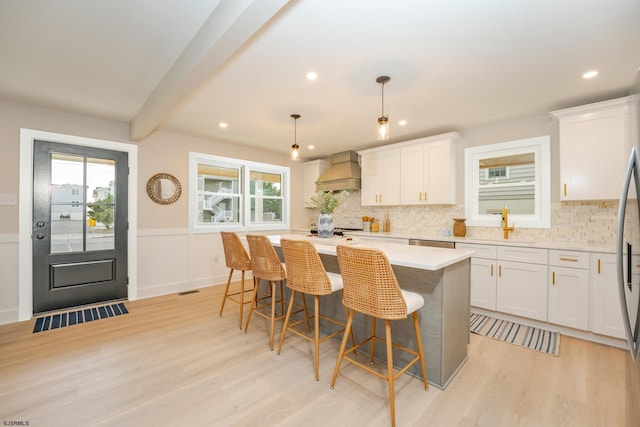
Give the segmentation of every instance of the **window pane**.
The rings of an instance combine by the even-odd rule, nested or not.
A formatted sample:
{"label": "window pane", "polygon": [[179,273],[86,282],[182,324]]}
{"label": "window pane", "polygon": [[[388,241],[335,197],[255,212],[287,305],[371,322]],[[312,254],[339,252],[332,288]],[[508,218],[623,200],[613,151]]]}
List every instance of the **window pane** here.
{"label": "window pane", "polygon": [[197,201],[198,205],[197,220],[197,224],[214,223],[239,223],[241,220],[240,167],[228,167],[206,164],[198,164]]}
{"label": "window pane", "polygon": [[250,194],[260,196],[274,196],[281,197],[282,177],[280,174],[269,173],[256,171],[251,171],[250,176]]}
{"label": "window pane", "polygon": [[251,198],[251,223],[277,222],[282,222],[282,199]]}
{"label": "window pane", "polygon": [[51,253],[82,251],[84,249],[83,240],[84,205],[84,157],[63,154],[53,153],[51,157]]}
{"label": "window pane", "polygon": [[198,223],[238,223],[240,220],[240,197],[226,194],[216,194],[212,195],[206,194],[202,194],[198,196]]}

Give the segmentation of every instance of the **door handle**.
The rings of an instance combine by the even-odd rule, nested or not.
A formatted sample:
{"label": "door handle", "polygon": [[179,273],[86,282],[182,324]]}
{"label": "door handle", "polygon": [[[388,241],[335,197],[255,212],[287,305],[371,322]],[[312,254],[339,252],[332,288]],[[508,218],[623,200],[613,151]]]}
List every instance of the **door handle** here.
{"label": "door handle", "polygon": [[42,233],[37,233],[36,235],[36,239],[40,240],[44,239],[45,235]]}

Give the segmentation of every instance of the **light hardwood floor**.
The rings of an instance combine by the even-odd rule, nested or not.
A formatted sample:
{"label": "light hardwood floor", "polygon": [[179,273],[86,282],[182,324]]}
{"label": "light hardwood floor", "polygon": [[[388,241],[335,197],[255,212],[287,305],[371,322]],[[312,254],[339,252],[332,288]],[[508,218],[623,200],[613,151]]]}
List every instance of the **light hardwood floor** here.
{"label": "light hardwood floor", "polygon": [[[312,344],[288,334],[281,355],[269,350],[266,319],[253,318],[247,335],[237,327],[237,305],[229,303],[222,318],[218,316],[223,287],[216,286],[183,296],[172,295],[126,303],[130,314],[32,335],[34,320],[0,327],[0,422],[27,421],[33,426],[389,426],[388,394],[385,382],[352,366],[345,365],[333,391],[328,387],[340,343],[331,340],[321,346],[320,381],[314,381]],[[624,351],[567,337],[561,339],[560,357],[549,356],[472,334],[467,363],[444,392],[433,387],[426,393],[419,380],[403,374],[396,387],[397,426],[624,426]]]}

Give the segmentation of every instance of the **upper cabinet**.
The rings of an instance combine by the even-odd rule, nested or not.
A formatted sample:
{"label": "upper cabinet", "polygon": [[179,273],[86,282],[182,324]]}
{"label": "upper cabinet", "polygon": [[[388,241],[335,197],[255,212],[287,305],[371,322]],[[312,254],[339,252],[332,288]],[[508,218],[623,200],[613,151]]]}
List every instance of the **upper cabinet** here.
{"label": "upper cabinet", "polygon": [[382,148],[360,151],[361,171],[361,206],[374,206],[395,205],[399,204],[400,196],[400,150],[393,146],[387,146]]}
{"label": "upper cabinet", "polygon": [[626,171],[630,150],[630,125],[631,115],[627,97],[608,101],[552,112],[559,122],[560,174],[560,197],[563,201],[620,199],[620,187]]}
{"label": "upper cabinet", "polygon": [[432,137],[415,140],[410,145],[400,145],[400,204],[405,205],[434,204],[456,204],[456,162],[457,144],[459,136],[456,132]]}
{"label": "upper cabinet", "polygon": [[311,161],[303,163],[304,177],[304,194],[303,205],[308,208],[307,203],[316,192],[316,183],[323,172],[327,170],[330,165],[330,161],[320,159],[318,160]]}
{"label": "upper cabinet", "polygon": [[366,206],[441,204],[456,204],[455,188],[457,143],[460,138],[456,132],[431,137],[414,140],[373,149],[361,151],[362,186],[361,193],[361,205]]}

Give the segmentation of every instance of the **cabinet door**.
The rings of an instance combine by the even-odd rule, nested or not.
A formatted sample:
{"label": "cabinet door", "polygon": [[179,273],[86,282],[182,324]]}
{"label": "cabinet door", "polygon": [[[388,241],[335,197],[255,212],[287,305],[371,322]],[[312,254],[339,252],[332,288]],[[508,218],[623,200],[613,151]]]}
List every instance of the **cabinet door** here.
{"label": "cabinet door", "polygon": [[491,310],[496,310],[496,260],[477,258],[472,257],[471,260],[470,274],[471,278],[470,283],[470,302],[472,306],[483,308]]}
{"label": "cabinet door", "polygon": [[498,311],[543,321],[547,321],[547,273],[548,269],[547,265],[531,264],[498,260],[497,297],[496,306]]}
{"label": "cabinet door", "polygon": [[402,147],[400,151],[401,157],[401,168],[400,199],[400,203],[404,205],[426,204],[424,181],[425,163],[424,154],[425,152],[423,144],[416,144],[406,147]]}
{"label": "cabinet door", "polygon": [[550,266],[549,279],[549,295],[548,322],[583,330],[588,330],[589,321],[589,274],[588,270],[584,269]]}
{"label": "cabinet door", "polygon": [[455,191],[456,187],[455,183],[456,169],[455,161],[452,144],[450,140],[425,144],[424,153],[424,174],[426,198],[427,204],[456,204]]}
{"label": "cabinet door", "polygon": [[376,152],[367,152],[361,154],[361,206],[370,206],[378,204],[379,190],[379,176],[382,166],[380,163],[381,161],[376,154]]}
{"label": "cabinet door", "polygon": [[606,335],[618,338],[625,339],[626,335],[623,324],[622,317],[617,280],[617,271],[616,256],[613,254],[600,254],[594,253],[591,258],[590,289],[590,299],[591,303],[590,312],[590,330],[595,333]]}
{"label": "cabinet door", "polygon": [[379,185],[380,189],[380,205],[398,205],[400,202],[400,149],[394,149],[382,150],[376,154],[381,158],[379,162],[381,166],[379,175],[380,177]]}
{"label": "cabinet door", "polygon": [[580,200],[619,199],[620,183],[623,181],[628,154],[628,143],[627,126],[628,118],[626,105],[619,106],[617,102],[606,102],[599,108],[587,106],[581,108],[571,109],[571,113],[561,113],[559,138],[560,156],[561,200]]}
{"label": "cabinet door", "polygon": [[400,149],[389,149],[370,151],[361,153],[361,205],[366,206],[397,205],[400,199]]}

